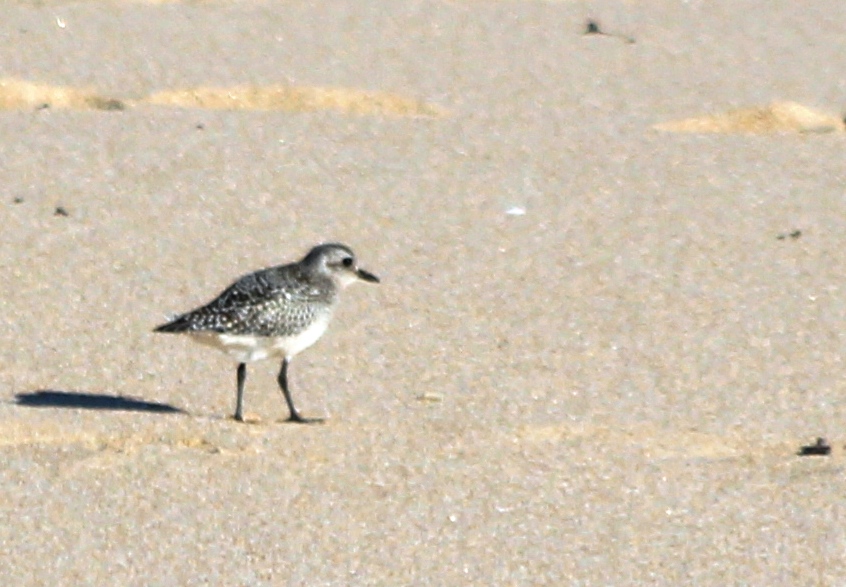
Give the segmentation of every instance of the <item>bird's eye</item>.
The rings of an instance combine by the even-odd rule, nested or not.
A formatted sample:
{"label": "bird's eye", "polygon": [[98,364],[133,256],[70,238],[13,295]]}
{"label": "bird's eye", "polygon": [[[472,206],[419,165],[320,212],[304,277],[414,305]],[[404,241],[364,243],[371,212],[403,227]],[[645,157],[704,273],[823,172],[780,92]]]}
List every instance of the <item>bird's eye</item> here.
{"label": "bird's eye", "polygon": [[353,264],[353,260],[351,257],[347,257],[342,260],[343,267],[351,267]]}

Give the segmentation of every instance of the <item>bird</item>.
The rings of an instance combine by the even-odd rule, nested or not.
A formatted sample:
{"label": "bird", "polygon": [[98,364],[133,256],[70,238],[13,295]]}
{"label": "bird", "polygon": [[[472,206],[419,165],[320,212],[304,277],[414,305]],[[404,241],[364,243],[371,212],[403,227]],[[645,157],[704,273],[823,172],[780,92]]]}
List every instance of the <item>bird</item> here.
{"label": "bird", "polygon": [[243,423],[243,399],[248,363],[274,357],[281,357],[281,366],[277,380],[287,404],[290,422],[303,423],[322,422],[320,418],[303,418],[296,409],[289,389],[287,373],[290,362],[298,354],[315,343],[326,331],[337,305],[340,291],[357,281],[380,283],[377,276],[359,267],[352,249],[342,243],[326,243],[315,246],[298,262],[263,269],[240,277],[209,303],[183,314],[155,328],[153,332],[189,334],[196,342],[225,352],[237,361],[237,392],[234,419]]}

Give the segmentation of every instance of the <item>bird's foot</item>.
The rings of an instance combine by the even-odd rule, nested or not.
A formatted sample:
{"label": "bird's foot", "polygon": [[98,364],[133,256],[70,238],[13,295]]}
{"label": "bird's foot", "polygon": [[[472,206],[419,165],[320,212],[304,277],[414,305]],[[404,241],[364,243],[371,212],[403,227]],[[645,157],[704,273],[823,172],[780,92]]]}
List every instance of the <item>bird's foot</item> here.
{"label": "bird's foot", "polygon": [[325,418],[305,418],[301,416],[297,413],[293,413],[285,422],[304,424],[321,424],[325,422]]}
{"label": "bird's foot", "polygon": [[242,414],[236,414],[231,417],[234,421],[247,424],[261,424],[261,419],[255,416],[247,415],[246,417]]}

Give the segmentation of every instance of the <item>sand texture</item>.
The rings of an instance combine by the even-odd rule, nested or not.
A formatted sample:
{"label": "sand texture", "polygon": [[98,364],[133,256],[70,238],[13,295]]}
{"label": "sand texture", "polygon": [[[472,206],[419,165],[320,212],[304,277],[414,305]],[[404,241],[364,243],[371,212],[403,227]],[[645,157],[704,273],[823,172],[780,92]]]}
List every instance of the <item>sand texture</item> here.
{"label": "sand texture", "polygon": [[[500,585],[603,586],[846,585],[846,421],[843,350],[846,231],[844,97],[846,19],[836,18],[838,2],[752,2],[461,0],[395,2],[24,0],[0,3],[0,182],[0,586]],[[322,240],[346,242],[383,283],[350,287],[326,336],[292,362],[289,382],[301,413],[328,419],[315,427],[288,424],[273,361],[250,364],[245,398],[250,424],[233,422],[236,368],[228,357],[179,337],[151,332],[169,316],[203,304],[243,273],[295,259]],[[829,441],[830,456],[797,456],[819,436]]]}

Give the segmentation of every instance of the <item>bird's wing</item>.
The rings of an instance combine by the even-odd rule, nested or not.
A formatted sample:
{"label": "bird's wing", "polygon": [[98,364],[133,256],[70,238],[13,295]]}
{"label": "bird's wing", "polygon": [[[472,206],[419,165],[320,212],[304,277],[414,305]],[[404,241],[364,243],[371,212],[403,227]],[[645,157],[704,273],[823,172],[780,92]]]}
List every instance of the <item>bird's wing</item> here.
{"label": "bird's wing", "polygon": [[[157,332],[177,332],[206,331],[236,334],[252,334],[266,336],[284,336],[295,333],[310,322],[314,315],[310,302],[320,294],[319,288],[297,275],[295,266],[287,265],[263,270],[244,276],[231,285],[216,298],[204,306],[182,315],[170,322],[157,328]],[[280,324],[286,326],[280,329]]]}

